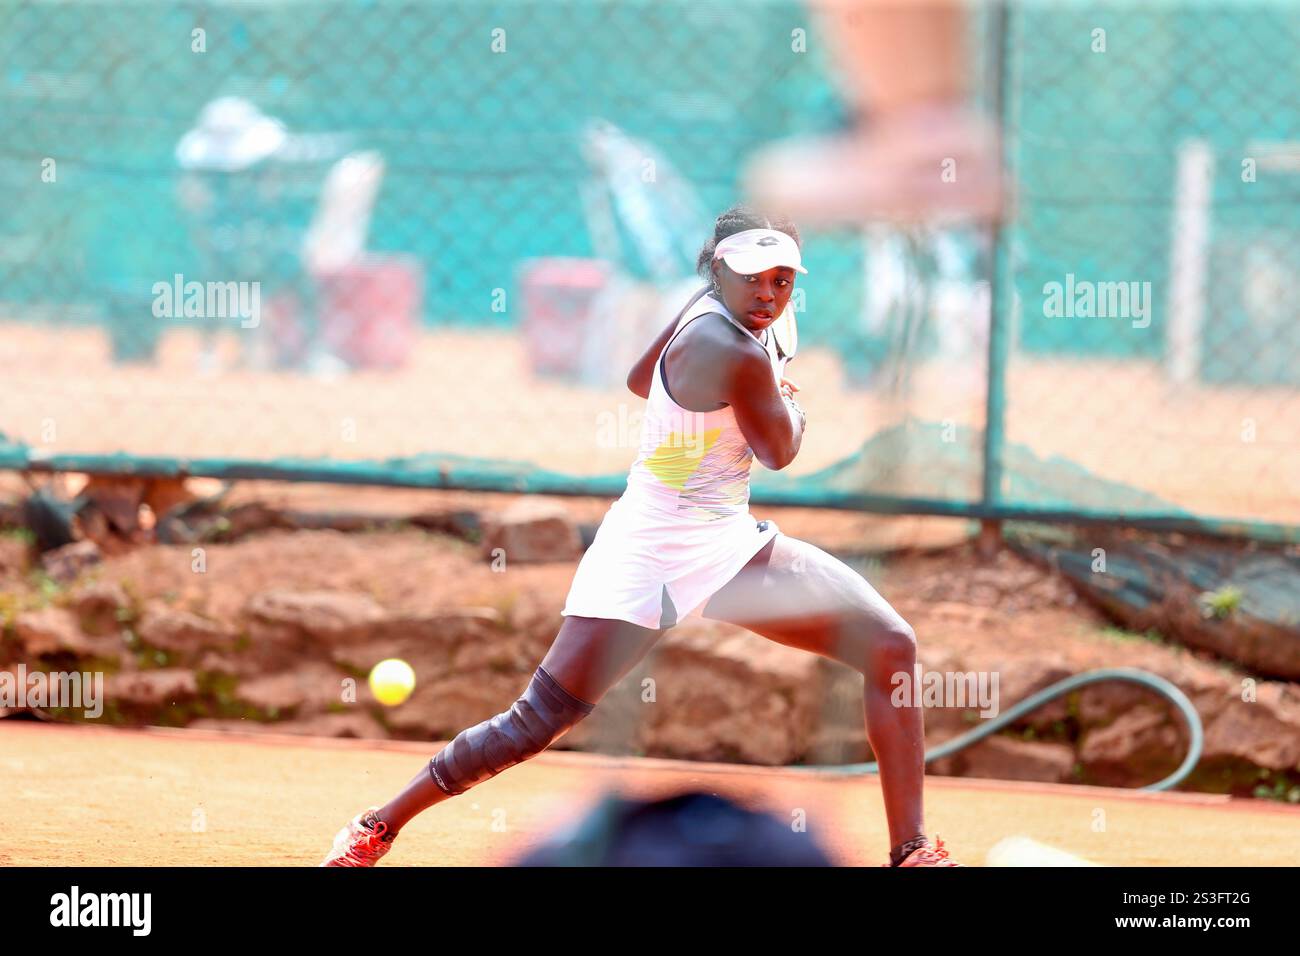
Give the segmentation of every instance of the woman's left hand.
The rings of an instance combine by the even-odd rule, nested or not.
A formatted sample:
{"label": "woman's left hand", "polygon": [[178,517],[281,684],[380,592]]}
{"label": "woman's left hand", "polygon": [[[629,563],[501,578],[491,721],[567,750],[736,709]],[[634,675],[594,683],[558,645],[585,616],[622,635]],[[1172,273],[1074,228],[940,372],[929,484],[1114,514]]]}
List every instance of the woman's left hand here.
{"label": "woman's left hand", "polygon": [[791,380],[782,377],[780,385],[780,392],[784,398],[792,398],[794,393],[799,391],[799,386]]}

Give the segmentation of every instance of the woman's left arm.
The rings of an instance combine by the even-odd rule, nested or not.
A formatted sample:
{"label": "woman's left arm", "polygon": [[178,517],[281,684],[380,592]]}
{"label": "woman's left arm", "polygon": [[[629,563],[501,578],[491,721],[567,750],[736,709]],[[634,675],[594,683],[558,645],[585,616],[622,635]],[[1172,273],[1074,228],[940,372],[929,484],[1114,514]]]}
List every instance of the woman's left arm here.
{"label": "woman's left arm", "polygon": [[698,291],[650,345],[642,356],[634,365],[627,378],[627,386],[635,395],[648,399],[653,378],[655,365],[660,355],[671,339],[678,323],[687,310],[709,291],[710,287],[706,286]]}

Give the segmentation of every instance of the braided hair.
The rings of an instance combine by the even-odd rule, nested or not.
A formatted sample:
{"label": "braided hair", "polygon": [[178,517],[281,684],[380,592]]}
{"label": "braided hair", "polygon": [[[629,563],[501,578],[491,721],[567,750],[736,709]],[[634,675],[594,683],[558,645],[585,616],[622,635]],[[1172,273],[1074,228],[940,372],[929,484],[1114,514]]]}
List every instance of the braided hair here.
{"label": "braided hair", "polygon": [[788,234],[800,248],[801,240],[797,229],[787,217],[770,216],[751,206],[739,204],[725,211],[717,217],[713,236],[704,244],[697,259],[697,271],[699,275],[714,284],[714,291],[718,291],[711,267],[717,244],[727,237],[746,230],[763,228],[776,230]]}

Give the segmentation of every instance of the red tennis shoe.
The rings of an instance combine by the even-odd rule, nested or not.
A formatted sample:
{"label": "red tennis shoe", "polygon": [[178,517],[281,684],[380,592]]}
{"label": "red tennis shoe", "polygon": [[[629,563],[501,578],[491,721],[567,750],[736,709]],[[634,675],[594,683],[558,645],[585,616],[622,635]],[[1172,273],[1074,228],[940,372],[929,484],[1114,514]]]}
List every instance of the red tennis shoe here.
{"label": "red tennis shoe", "polygon": [[332,848],[320,866],[325,867],[371,867],[390,850],[394,836],[388,836],[388,826],[372,816],[379,808],[373,807],[358,815],[339,831],[334,840]]}
{"label": "red tennis shoe", "polygon": [[960,867],[965,866],[951,859],[949,852],[944,846],[943,841],[936,836],[934,843],[927,839],[924,845],[912,851],[899,863],[897,867]]}

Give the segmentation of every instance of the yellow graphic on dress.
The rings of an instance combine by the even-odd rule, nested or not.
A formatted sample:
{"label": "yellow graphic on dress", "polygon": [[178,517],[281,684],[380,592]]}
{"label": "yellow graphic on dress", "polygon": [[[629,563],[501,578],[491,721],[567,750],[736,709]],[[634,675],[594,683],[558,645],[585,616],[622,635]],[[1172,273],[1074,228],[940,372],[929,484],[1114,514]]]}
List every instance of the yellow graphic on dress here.
{"label": "yellow graphic on dress", "polygon": [[683,432],[672,432],[645,461],[646,468],[663,484],[680,492],[698,469],[722,432],[721,427],[690,435],[689,441]]}

